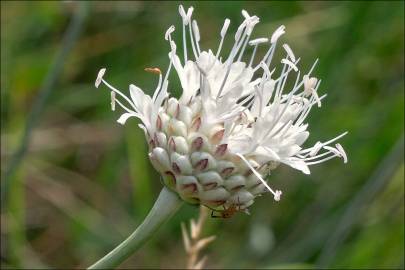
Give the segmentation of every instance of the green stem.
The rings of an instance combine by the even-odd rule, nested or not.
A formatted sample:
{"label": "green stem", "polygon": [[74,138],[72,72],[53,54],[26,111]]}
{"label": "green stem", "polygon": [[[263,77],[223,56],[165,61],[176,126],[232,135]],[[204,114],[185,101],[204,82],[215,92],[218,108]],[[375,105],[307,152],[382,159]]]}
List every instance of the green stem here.
{"label": "green stem", "polygon": [[150,238],[164,222],[170,218],[179,208],[183,201],[173,192],[164,187],[162,190],[153,207],[141,225],[125,240],[113,250],[87,269],[112,269],[118,266],[130,256]]}

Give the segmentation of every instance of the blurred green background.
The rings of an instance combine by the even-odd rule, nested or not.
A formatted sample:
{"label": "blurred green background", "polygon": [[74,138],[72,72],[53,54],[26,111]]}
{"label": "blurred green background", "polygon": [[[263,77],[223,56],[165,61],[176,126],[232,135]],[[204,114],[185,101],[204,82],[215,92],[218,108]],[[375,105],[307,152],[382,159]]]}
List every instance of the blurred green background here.
{"label": "blurred green background", "polygon": [[[82,268],[94,262],[130,234],[147,213],[162,186],[159,177],[147,160],[146,143],[136,120],[130,120],[124,127],[115,122],[120,113],[110,111],[109,91],[94,88],[94,81],[100,67],[108,67],[107,79],[123,91],[133,82],[150,94],[157,82],[155,75],[142,71],[146,67],[167,68],[169,47],[164,38],[165,30],[173,23],[178,29],[174,34],[180,47],[180,19],[176,2],[14,2],[1,1],[1,167],[3,184],[13,156],[19,146],[28,120],[33,126],[26,153],[10,178],[1,214],[1,267],[8,268]],[[329,93],[321,109],[313,109],[309,119],[311,135],[308,144],[327,139],[347,130],[350,134],[341,140],[350,158],[347,165],[336,159],[313,167],[309,176],[282,165],[271,177],[272,184],[283,191],[283,199],[276,204],[269,195],[258,198],[251,209],[251,215],[237,214],[231,219],[209,219],[204,229],[204,235],[216,235],[217,239],[204,251],[209,258],[206,267],[225,268],[404,268],[404,154],[403,150],[404,110],[404,2],[237,2],[189,2],[195,9],[194,16],[199,22],[203,48],[216,48],[224,18],[230,18],[232,32],[242,20],[242,8],[262,19],[252,36],[269,36],[281,23],[287,26],[283,38],[301,58],[301,66],[307,69],[317,57],[321,60],[314,74],[323,79],[320,91]],[[198,215],[197,208],[186,205],[140,250],[121,267],[152,268],[185,268],[186,259],[181,237],[180,223]],[[44,89],[50,93],[33,114],[32,108]],[[178,82],[173,81],[171,89],[178,96]],[[69,26],[71,35],[65,38]]]}

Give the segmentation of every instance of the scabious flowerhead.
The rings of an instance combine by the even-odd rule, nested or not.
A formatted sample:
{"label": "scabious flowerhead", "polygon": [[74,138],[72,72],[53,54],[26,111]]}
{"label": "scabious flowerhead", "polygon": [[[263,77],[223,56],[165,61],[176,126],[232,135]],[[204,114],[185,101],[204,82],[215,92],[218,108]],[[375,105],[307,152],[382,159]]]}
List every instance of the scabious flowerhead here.
{"label": "scabious flowerhead", "polygon": [[[146,94],[138,87],[131,83],[128,97],[104,80],[105,69],[101,69],[95,83],[96,88],[103,82],[111,91],[111,104],[114,111],[117,104],[125,111],[117,121],[124,125],[128,118],[135,117],[141,120],[140,127],[144,130],[149,149],[149,159],[162,176],[165,185],[177,193],[185,201],[194,204],[202,204],[213,209],[227,209],[231,207],[246,211],[249,206],[253,204],[255,197],[270,191],[276,201],[280,200],[281,191],[272,189],[265,179],[280,163],[285,164],[306,174],[310,173],[309,166],[337,157],[347,162],[346,154],[340,144],[332,145],[346,133],[324,142],[318,142],[312,147],[302,147],[308,136],[306,118],[314,105],[321,107],[321,102],[327,95],[318,96],[318,89],[321,81],[311,75],[317,61],[313,65],[309,71],[302,76],[297,65],[299,60],[287,44],[282,45],[286,55],[277,66],[279,72],[271,65],[279,38],[284,34],[285,27],[281,26],[268,38],[251,39],[252,31],[260,19],[256,16],[250,16],[245,10],[241,11],[244,19],[234,35],[233,48],[226,54],[221,56],[221,51],[231,20],[226,19],[220,33],[221,40],[215,53],[211,50],[202,50],[200,46],[200,32],[196,21],[192,19],[193,7],[185,11],[181,5],[178,9],[182,19],[183,44],[182,61],[177,53],[177,46],[170,36],[176,27],[172,26],[166,31],[165,38],[170,44],[169,58],[170,63],[164,77],[159,68],[149,68],[145,70],[159,75],[159,81],[152,97]],[[169,75],[173,67],[181,83],[182,94],[179,99],[169,96]],[[259,46],[265,48],[266,52],[260,60],[255,57]],[[290,76],[295,76],[287,92],[286,84]],[[249,59],[244,55],[247,50],[253,50]]]}

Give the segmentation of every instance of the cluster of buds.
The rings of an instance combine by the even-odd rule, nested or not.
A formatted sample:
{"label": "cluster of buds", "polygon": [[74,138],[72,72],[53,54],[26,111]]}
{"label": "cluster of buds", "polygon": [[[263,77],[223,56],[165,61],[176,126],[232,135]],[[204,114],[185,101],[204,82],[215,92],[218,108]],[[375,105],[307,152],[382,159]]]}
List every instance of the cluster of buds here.
{"label": "cluster of buds", "polygon": [[[104,80],[105,69],[101,69],[95,83],[97,88],[102,82],[111,90],[112,110],[117,104],[125,111],[117,121],[123,125],[131,116],[142,120],[140,126],[144,131],[149,147],[149,159],[162,176],[165,185],[177,193],[185,201],[192,204],[201,204],[218,211],[231,208],[246,212],[256,197],[266,192],[271,192],[276,201],[280,200],[281,191],[272,189],[265,179],[280,164],[285,164],[301,171],[306,174],[310,173],[309,166],[340,156],[347,163],[347,158],[342,146],[333,143],[346,134],[345,133],[325,142],[317,142],[314,146],[306,148],[301,147],[309,135],[305,121],[312,107],[316,104],[321,108],[321,102],[327,95],[318,96],[318,89],[321,81],[311,76],[317,61],[303,77],[297,66],[299,61],[287,44],[282,45],[287,55],[280,61],[282,65],[281,72],[276,76],[276,69],[270,68],[278,40],[284,33],[285,27],[281,26],[268,38],[250,39],[255,26],[259,21],[258,16],[251,16],[243,10],[244,20],[236,32],[232,49],[225,61],[220,55],[231,20],[226,19],[220,33],[221,40],[215,55],[211,50],[203,51],[200,47],[200,32],[196,21],[192,19],[193,7],[189,8],[186,13],[181,5],[178,10],[182,18],[183,42],[183,64],[177,54],[177,46],[170,36],[176,27],[172,26],[166,31],[165,37],[171,48],[169,55],[170,63],[164,78],[159,68],[149,68],[145,70],[159,75],[159,81],[152,97],[146,94],[138,87],[131,84],[129,88],[130,98]],[[173,66],[181,82],[182,94],[180,98],[170,97],[168,92],[169,75]],[[267,51],[259,62],[255,58],[259,45],[268,46]],[[289,92],[285,91],[287,79],[295,72],[295,83]],[[244,56],[249,44],[253,48],[250,59],[244,60]],[[192,60],[188,56],[187,43],[191,44]]]}

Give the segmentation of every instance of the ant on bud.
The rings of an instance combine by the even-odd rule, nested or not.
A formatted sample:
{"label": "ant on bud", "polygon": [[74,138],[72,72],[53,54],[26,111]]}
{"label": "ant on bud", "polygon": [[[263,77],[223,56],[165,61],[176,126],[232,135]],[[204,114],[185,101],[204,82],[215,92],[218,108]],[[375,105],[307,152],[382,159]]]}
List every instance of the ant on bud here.
{"label": "ant on bud", "polygon": [[[233,205],[227,208],[223,205],[224,210],[216,210],[209,208],[212,210],[211,215],[212,218],[225,218],[223,219],[231,218],[235,213],[239,212],[243,212],[249,215],[250,214],[248,210],[249,209],[241,209],[240,206],[239,196],[238,199],[238,203],[237,205]],[[218,213],[216,214],[218,215],[214,215],[214,212]]]}

